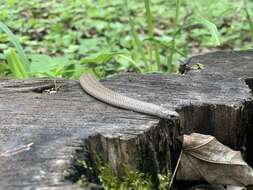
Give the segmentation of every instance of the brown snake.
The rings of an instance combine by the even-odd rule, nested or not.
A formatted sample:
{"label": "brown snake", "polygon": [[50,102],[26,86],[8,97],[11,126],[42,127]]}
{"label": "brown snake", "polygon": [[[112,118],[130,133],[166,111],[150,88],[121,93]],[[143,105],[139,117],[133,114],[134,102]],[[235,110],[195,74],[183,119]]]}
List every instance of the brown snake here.
{"label": "brown snake", "polygon": [[178,113],[174,111],[169,110],[157,105],[150,103],[149,103],[128,97],[113,91],[109,89],[104,86],[97,80],[95,78],[92,74],[83,74],[80,78],[80,83],[85,92],[99,100],[108,104],[121,108],[149,115],[156,116],[160,118],[165,118],[178,117]]}

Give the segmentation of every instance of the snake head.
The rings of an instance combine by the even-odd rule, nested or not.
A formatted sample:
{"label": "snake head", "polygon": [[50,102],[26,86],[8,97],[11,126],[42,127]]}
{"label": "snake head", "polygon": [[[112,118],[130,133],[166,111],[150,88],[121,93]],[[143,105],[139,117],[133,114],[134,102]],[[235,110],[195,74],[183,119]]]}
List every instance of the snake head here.
{"label": "snake head", "polygon": [[178,112],[170,110],[164,109],[161,114],[161,118],[168,119],[169,118],[170,119],[175,118],[179,118],[179,116],[180,116]]}
{"label": "snake head", "polygon": [[178,118],[180,116],[178,112],[174,111],[170,111],[170,109],[168,115],[169,113],[170,117],[174,117]]}

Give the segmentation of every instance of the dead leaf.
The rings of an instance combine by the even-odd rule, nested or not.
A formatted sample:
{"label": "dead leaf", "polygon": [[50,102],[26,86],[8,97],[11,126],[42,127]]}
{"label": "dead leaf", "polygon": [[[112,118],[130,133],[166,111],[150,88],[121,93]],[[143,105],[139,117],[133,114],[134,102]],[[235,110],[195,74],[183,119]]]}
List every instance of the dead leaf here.
{"label": "dead leaf", "polygon": [[196,133],[192,133],[191,135],[184,135],[183,149],[181,159],[178,168],[176,178],[177,180],[192,181],[205,181],[211,184],[231,185],[238,186],[242,186],[242,187],[253,184],[253,171],[251,167],[243,160],[239,151],[235,151],[217,141],[213,136],[200,134]]}

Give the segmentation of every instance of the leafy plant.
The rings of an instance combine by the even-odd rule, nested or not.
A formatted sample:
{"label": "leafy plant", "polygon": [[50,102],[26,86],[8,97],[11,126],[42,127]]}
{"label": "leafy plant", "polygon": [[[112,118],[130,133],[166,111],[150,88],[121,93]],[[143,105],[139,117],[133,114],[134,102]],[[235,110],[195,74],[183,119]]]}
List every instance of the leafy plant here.
{"label": "leafy plant", "polygon": [[24,70],[24,71],[28,72],[29,70],[29,65],[30,67],[28,59],[24,51],[19,42],[15,36],[4,23],[0,21],[0,29],[4,31],[3,32],[9,37],[9,39],[16,49],[16,50],[18,53],[20,60],[21,63]]}
{"label": "leafy plant", "polygon": [[211,22],[203,17],[200,16],[196,18],[196,21],[201,24],[207,28],[208,28],[208,29],[210,33],[212,38],[211,37],[211,42],[212,40],[213,44],[218,45],[220,45],[219,34],[218,30],[215,24]]}
{"label": "leafy plant", "polygon": [[[253,2],[244,0],[239,1],[199,0],[188,1],[182,0],[171,1],[159,0],[132,1],[126,0],[118,1],[114,0],[108,1],[85,1],[80,0],[72,1],[64,0],[60,3],[56,1],[49,1],[45,3],[43,0],[21,1],[12,0],[3,2],[0,6],[0,18],[2,22],[0,28],[0,55],[10,48],[14,48],[29,77],[34,76],[42,76],[76,78],[84,71],[95,71],[99,77],[103,77],[124,71],[132,71],[141,73],[152,72],[176,72],[180,61],[193,53],[204,52],[208,49],[246,49],[251,47],[252,37],[252,14]],[[28,70],[33,61],[29,59],[33,53],[47,55],[52,58],[51,63],[61,57],[65,59],[66,66],[59,65],[60,69],[56,71],[54,63],[49,73],[42,72],[36,73]],[[113,54],[112,58],[107,61],[89,63],[83,59],[99,56],[100,53],[100,59],[105,54]],[[6,58],[1,58],[0,73],[6,75],[13,74],[8,66]],[[13,33],[4,26],[3,22],[11,28]],[[21,43],[25,51],[21,47],[17,41]],[[50,70],[48,66],[42,66],[42,70],[46,67]]]}
{"label": "leafy plant", "polygon": [[[97,165],[99,172],[99,179],[102,187],[106,190],[127,190],[131,189],[138,190],[149,190],[153,189],[153,186],[151,181],[149,177],[143,173],[140,172],[134,169],[128,165],[124,165],[122,170],[123,174],[120,178],[115,174],[111,166],[107,164],[102,164],[101,161],[98,161]],[[170,173],[166,173],[168,174],[158,174],[159,184],[158,190],[165,190],[167,189],[170,182]],[[84,173],[77,181],[78,185],[82,187],[87,187],[87,186],[89,182],[86,178]],[[78,163],[79,167],[84,168],[86,171],[93,172],[93,168],[90,168],[85,161],[83,161],[79,160]]]}
{"label": "leafy plant", "polygon": [[[95,156],[96,167],[91,167],[91,163],[84,160],[77,160],[75,164],[78,167],[75,169],[68,169],[68,173],[71,174],[66,178],[76,183],[81,187],[86,188],[90,182],[96,183],[100,183],[101,187],[106,190],[127,190],[131,189],[138,190],[149,190],[154,189],[154,187],[149,176],[145,174],[140,172],[128,165],[122,165],[122,171],[121,178],[117,176],[111,166],[108,164],[103,163],[96,153]],[[167,189],[171,179],[171,174],[168,172],[162,174],[158,174],[159,185],[157,188],[160,190],[165,190]],[[94,175],[98,176],[98,182],[94,177]]]}
{"label": "leafy plant", "polygon": [[15,49],[11,48],[5,50],[3,55],[1,55],[2,59],[6,61],[7,65],[1,63],[0,71],[10,70],[12,75],[14,78],[25,79],[29,77],[61,77],[68,76],[68,73],[72,72],[72,76],[77,76],[73,73],[78,73],[77,78],[81,75],[82,72],[86,71],[85,68],[81,68],[76,65],[74,61],[69,59],[65,57],[51,57],[47,55],[43,55],[35,54],[29,56],[31,63],[29,62],[28,58],[19,42],[15,36],[11,31],[4,23],[0,22],[0,27],[5,33],[9,38],[13,45],[14,45]]}
{"label": "leafy plant", "polygon": [[5,51],[4,54],[9,67],[8,67],[12,73],[12,75],[16,78],[24,79],[29,77],[27,70],[26,72],[25,64],[23,64],[20,58],[14,49],[11,48],[11,49]]}
{"label": "leafy plant", "polygon": [[100,180],[104,189],[113,190],[119,190],[117,189],[126,190],[130,189],[141,190],[151,190],[152,188],[152,184],[149,178],[145,177],[146,176],[142,173],[136,171],[129,166],[124,166],[124,175],[121,180],[116,176],[112,169],[109,165],[105,165],[105,166],[100,167]]}
{"label": "leafy plant", "polygon": [[171,174],[172,173],[168,172],[164,174],[158,174],[159,184],[159,190],[167,190],[171,180]]}

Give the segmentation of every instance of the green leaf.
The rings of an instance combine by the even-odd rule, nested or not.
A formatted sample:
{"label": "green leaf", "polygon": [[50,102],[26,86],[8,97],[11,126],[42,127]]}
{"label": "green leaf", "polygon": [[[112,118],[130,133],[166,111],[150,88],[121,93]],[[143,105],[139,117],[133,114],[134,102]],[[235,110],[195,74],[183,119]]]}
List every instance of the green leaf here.
{"label": "green leaf", "polygon": [[92,72],[89,69],[89,68],[82,66],[84,65],[76,64],[72,64],[68,66],[67,66],[64,71],[62,75],[65,78],[70,78],[78,80],[83,73],[87,73]]}
{"label": "green leaf", "polygon": [[146,40],[155,42],[157,44],[160,46],[164,47],[173,51],[184,57],[188,57],[186,55],[179,50],[174,47],[171,47],[173,46],[169,45],[168,46],[169,42],[163,41],[159,39],[155,38],[151,38],[153,39],[146,39]]}
{"label": "green leaf", "polygon": [[139,36],[137,32],[135,26],[136,28],[136,26],[135,22],[130,13],[130,10],[128,6],[128,1],[126,0],[124,0],[124,8],[126,15],[127,15],[130,27],[130,31],[132,36],[132,38],[136,47],[136,49],[141,56],[143,61],[145,65],[145,70],[148,71],[149,69],[150,64],[149,63],[146,57],[143,46],[142,41],[141,41]]}
{"label": "green leaf", "polygon": [[6,58],[4,54],[0,54],[0,60],[5,60]]}
{"label": "green leaf", "polygon": [[28,78],[28,74],[25,69],[23,64],[22,64],[21,60],[18,55],[14,49],[10,48],[11,49],[6,50],[4,53],[6,59],[13,76],[13,77],[17,78],[22,79]]}
{"label": "green leaf", "polygon": [[94,53],[95,52],[101,51],[102,47],[105,47],[106,45],[106,39],[102,37],[96,37],[98,38],[85,39],[81,40],[79,49],[79,53],[82,54]]}
{"label": "green leaf", "polygon": [[1,28],[4,32],[9,38],[9,39],[13,45],[14,45],[19,56],[20,61],[23,65],[24,70],[25,68],[26,73],[30,72],[29,71],[29,65],[30,67],[29,61],[23,49],[18,40],[14,34],[12,32],[4,23],[0,21],[0,30]]}
{"label": "green leaf", "polygon": [[220,45],[219,34],[218,30],[215,24],[201,16],[196,18],[197,22],[201,24],[206,27],[209,31],[211,35],[211,39],[214,45]]}
{"label": "green leaf", "polygon": [[91,64],[89,63],[103,64],[109,62],[111,59],[112,61],[113,56],[117,54],[118,54],[120,53],[116,53],[104,52],[105,53],[100,53],[94,54],[90,56],[83,58],[81,60],[82,63],[86,63]]}
{"label": "green leaf", "polygon": [[64,67],[68,66],[69,65],[73,63],[68,59],[64,57],[51,57],[47,55],[38,54],[34,54],[29,56],[32,61],[30,68],[31,74],[34,76],[48,76],[55,77],[62,76],[62,75],[64,72]]}
{"label": "green leaf", "polygon": [[150,8],[150,0],[144,0],[145,7],[146,11],[146,17],[148,28],[148,34],[149,38],[153,38],[153,20]]}
{"label": "green leaf", "polygon": [[137,63],[130,57],[126,55],[122,54],[119,54],[118,57],[128,61],[132,67],[136,69],[138,72],[142,73],[142,71],[141,67],[139,67]]}
{"label": "green leaf", "polygon": [[0,76],[2,74],[6,75],[5,74],[9,72],[9,68],[7,64],[3,62],[0,62]]}
{"label": "green leaf", "polygon": [[251,39],[253,39],[253,22],[249,11],[248,10],[247,5],[244,9],[245,13],[246,13],[246,17],[248,22],[250,34],[251,35]]}

